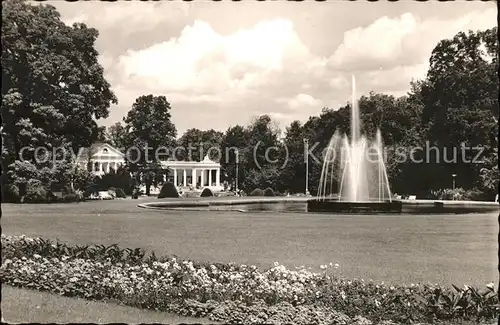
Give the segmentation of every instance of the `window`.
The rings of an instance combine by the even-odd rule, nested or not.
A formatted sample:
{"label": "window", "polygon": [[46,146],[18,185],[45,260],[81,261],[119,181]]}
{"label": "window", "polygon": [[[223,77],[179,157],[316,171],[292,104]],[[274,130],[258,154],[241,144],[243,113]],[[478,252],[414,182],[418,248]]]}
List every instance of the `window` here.
{"label": "window", "polygon": [[108,153],[108,149],[106,148],[104,148],[103,151],[103,153]]}

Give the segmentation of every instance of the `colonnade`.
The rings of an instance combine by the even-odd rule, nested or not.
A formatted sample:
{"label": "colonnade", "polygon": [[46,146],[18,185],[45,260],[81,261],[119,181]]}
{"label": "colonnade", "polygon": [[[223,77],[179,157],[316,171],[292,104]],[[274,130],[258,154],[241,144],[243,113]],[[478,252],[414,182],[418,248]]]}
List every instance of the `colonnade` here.
{"label": "colonnade", "polygon": [[121,162],[113,161],[92,161],[91,164],[91,170],[92,172],[96,172],[109,173],[111,169],[115,170],[116,171],[122,164]]}
{"label": "colonnade", "polygon": [[[214,182],[215,184],[214,186],[220,187],[220,168],[188,168],[170,167],[173,173],[173,183],[177,186],[186,186],[190,185],[195,186],[199,185],[203,187],[204,186],[213,186]],[[191,184],[188,184],[188,173],[191,178]],[[216,171],[215,179],[213,179],[213,171]],[[200,180],[198,184],[198,182],[198,175]],[[182,180],[182,182],[178,181]]]}

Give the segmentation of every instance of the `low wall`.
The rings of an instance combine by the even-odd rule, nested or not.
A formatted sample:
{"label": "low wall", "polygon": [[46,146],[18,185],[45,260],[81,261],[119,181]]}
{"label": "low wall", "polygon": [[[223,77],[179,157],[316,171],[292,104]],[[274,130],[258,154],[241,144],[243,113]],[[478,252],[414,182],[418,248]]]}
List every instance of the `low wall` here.
{"label": "low wall", "polygon": [[216,211],[273,211],[284,212],[289,211],[302,212],[306,212],[306,207],[307,197],[220,197],[211,197],[207,198],[166,199],[156,202],[150,202],[138,204],[140,208],[161,209],[203,210]]}
{"label": "low wall", "polygon": [[[212,211],[264,211],[287,212],[307,212],[307,201],[311,199],[310,197],[210,197],[208,198],[162,199],[155,202],[150,202],[138,204],[139,207],[153,209],[195,210]],[[398,200],[401,204],[401,214],[413,214],[468,213],[482,213],[500,211],[500,207],[498,203],[494,202],[474,201],[421,200]],[[332,213],[345,213],[345,211],[341,212],[329,212]]]}
{"label": "low wall", "polygon": [[402,200],[402,213],[474,213],[487,212],[500,211],[499,209],[500,205],[496,202],[474,201],[464,201],[442,200]]}

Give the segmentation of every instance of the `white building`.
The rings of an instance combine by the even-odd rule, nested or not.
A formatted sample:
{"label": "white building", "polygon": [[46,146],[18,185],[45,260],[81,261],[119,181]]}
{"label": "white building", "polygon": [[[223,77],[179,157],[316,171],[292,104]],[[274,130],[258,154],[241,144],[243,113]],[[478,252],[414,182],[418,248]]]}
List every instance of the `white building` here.
{"label": "white building", "polygon": [[[169,177],[164,181],[169,181],[173,183],[178,187],[190,187],[202,189],[207,187],[214,191],[219,191],[223,190],[220,180],[220,163],[211,160],[206,157],[201,162],[191,161],[177,161],[169,160],[161,162],[161,166],[165,169],[169,169]],[[110,172],[111,169],[115,170],[125,164],[125,154],[108,144],[102,143],[96,143],[90,148],[81,149],[76,159],[76,164],[82,168],[87,169],[95,175],[100,176]]]}
{"label": "white building", "polygon": [[81,149],[76,159],[76,164],[80,167],[88,170],[95,175],[100,176],[110,172],[111,169],[116,170],[121,166],[125,164],[125,155],[117,149],[108,144],[102,143],[97,143],[92,146],[93,147]]}
{"label": "white building", "polygon": [[220,164],[216,162],[212,161],[207,158],[200,162],[192,161],[164,161],[161,163],[163,168],[170,169],[169,177],[169,181],[173,182],[175,185],[183,187],[192,186],[201,188],[208,187],[215,190],[221,190],[222,188],[220,181]]}

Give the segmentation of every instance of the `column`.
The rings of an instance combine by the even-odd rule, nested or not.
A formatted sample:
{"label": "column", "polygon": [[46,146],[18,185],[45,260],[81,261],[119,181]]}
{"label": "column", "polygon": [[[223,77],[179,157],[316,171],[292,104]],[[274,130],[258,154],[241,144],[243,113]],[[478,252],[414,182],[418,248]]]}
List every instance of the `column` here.
{"label": "column", "polygon": [[217,168],[216,173],[216,186],[219,187],[220,185],[220,168]]}
{"label": "column", "polygon": [[174,184],[177,188],[178,185],[177,180],[177,169],[174,168],[173,170],[174,172]]}
{"label": "column", "polygon": [[102,172],[103,170],[103,166],[102,162],[97,163],[99,164],[99,171]]}
{"label": "column", "polygon": [[183,186],[187,186],[187,173],[186,169],[183,169]]}
{"label": "column", "polygon": [[212,186],[212,169],[209,169],[208,172],[208,180],[209,182],[208,186]]}
{"label": "column", "polygon": [[196,187],[197,183],[196,170],[194,167],[192,170],[192,180],[191,182],[193,187]]}
{"label": "column", "polygon": [[204,184],[205,180],[204,174],[205,176],[205,171],[203,168],[201,171],[201,182],[200,186],[202,187],[206,184]]}
{"label": "column", "polygon": [[107,173],[111,172],[110,171],[111,163],[109,160],[107,163],[107,167],[106,170],[107,168]]}
{"label": "column", "polygon": [[118,167],[118,163],[116,162],[115,161],[114,166],[115,171],[117,171]]}

